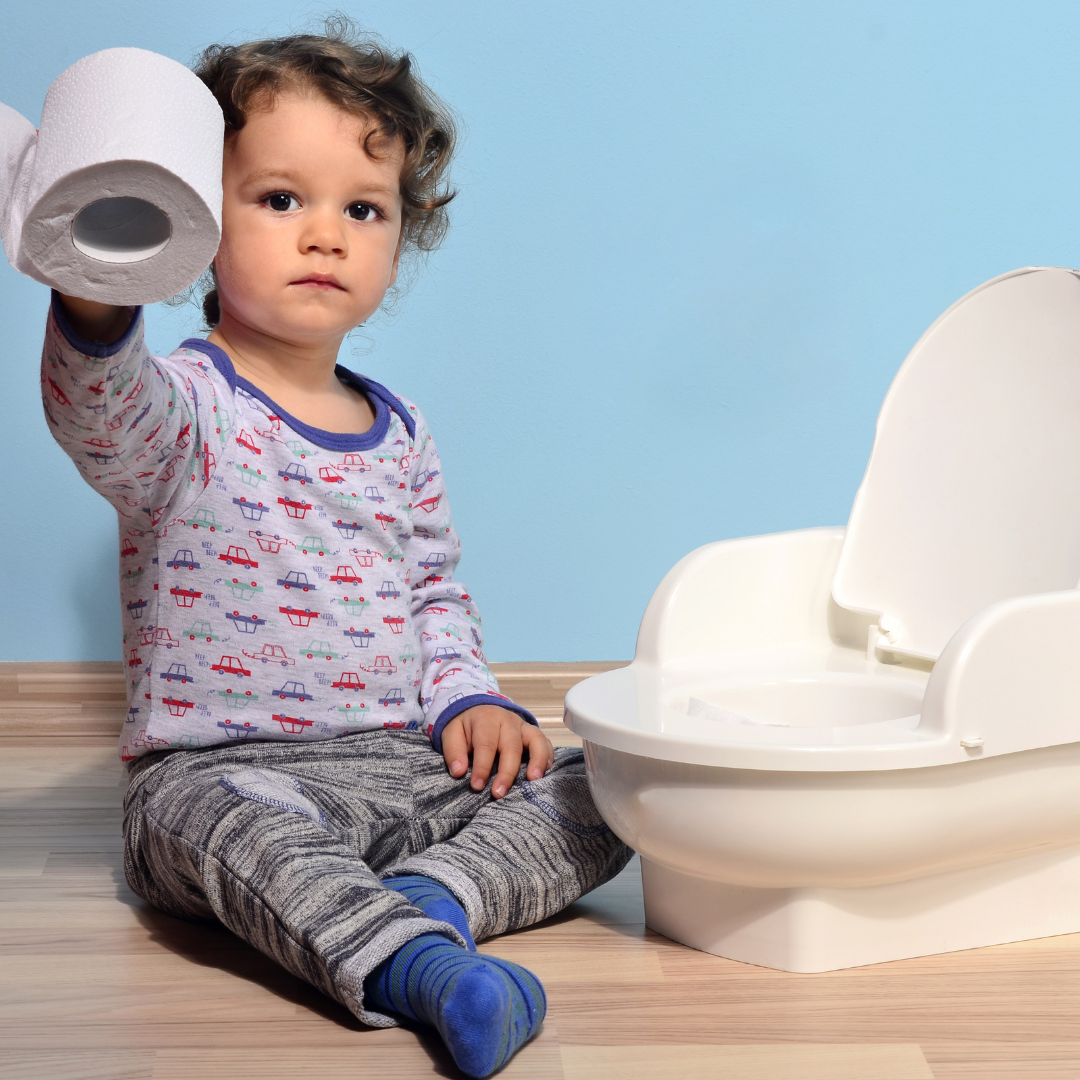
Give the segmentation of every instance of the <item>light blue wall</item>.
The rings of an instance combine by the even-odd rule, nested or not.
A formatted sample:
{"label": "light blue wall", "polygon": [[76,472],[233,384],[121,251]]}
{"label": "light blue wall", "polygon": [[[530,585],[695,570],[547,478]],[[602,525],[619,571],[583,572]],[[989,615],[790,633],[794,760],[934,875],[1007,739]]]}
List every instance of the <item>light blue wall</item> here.
{"label": "light blue wall", "polygon": [[[367,351],[346,361],[421,403],[439,439],[466,554],[462,575],[482,603],[493,660],[629,658],[643,606],[664,572],[692,547],[718,538],[845,521],[866,460],[881,396],[908,348],[942,309],[980,281],[1021,264],[1079,264],[1080,7],[1073,3],[722,2],[397,0],[347,6],[348,12],[415,54],[424,73],[466,120],[452,236],[396,310],[369,327]],[[35,382],[47,290],[0,266],[0,316],[6,331],[0,543],[4,554],[0,659],[118,658],[113,512],[82,483],[46,433]],[[187,62],[204,43],[289,31],[319,8],[273,0],[22,2],[6,5],[0,98],[35,119],[50,79],[85,53],[115,45],[144,46]],[[151,348],[166,352],[195,327],[195,313],[157,308],[148,315]]]}

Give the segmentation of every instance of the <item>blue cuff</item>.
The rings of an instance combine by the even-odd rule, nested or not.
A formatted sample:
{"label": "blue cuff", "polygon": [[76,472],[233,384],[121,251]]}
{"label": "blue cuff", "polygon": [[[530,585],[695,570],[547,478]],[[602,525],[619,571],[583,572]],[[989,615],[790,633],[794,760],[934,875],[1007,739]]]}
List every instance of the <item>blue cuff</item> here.
{"label": "blue cuff", "polygon": [[469,695],[451,702],[440,714],[433,727],[430,738],[435,749],[440,753],[442,752],[441,737],[443,730],[449,722],[464,711],[479,705],[492,705],[506,709],[517,714],[530,724],[539,727],[538,721],[528,710],[501,696],[486,693]]}
{"label": "blue cuff", "polygon": [[142,310],[142,306],[134,308],[130,325],[120,339],[109,344],[85,339],[76,333],[69,323],[63,304],[57,291],[53,290],[51,296],[51,312],[67,343],[84,355],[102,359],[106,359],[120,352],[130,341],[139,323]]}

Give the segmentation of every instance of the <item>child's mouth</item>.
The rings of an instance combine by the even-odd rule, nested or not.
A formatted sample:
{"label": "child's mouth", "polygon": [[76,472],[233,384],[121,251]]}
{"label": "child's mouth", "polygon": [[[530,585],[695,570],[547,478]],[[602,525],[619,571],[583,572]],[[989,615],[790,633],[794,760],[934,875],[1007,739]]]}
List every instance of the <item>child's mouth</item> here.
{"label": "child's mouth", "polygon": [[302,279],[297,280],[290,283],[292,285],[305,286],[326,289],[334,289],[345,291],[344,288],[333,275],[312,274]]}

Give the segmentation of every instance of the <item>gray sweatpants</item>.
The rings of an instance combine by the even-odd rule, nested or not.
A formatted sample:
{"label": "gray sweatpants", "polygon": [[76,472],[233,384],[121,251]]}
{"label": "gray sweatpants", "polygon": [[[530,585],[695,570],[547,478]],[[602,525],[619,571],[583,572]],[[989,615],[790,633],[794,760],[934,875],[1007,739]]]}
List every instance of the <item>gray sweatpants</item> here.
{"label": "gray sweatpants", "polygon": [[391,1026],[393,1019],[363,1007],[363,981],[370,972],[408,940],[434,931],[464,943],[451,925],[433,921],[379,879],[400,874],[423,874],[443,884],[459,899],[477,941],[543,920],[621,871],[632,854],[604,825],[589,795],[581,750],[556,748],[554,768],[539,781],[526,782],[524,767],[509,794],[502,801],[472,790],[467,777],[455,780],[424,734],[399,730],[365,732],[325,742],[241,744],[149,755],[134,764],[125,801],[125,871],[130,888],[161,910],[182,918],[213,918],[373,1026]]}

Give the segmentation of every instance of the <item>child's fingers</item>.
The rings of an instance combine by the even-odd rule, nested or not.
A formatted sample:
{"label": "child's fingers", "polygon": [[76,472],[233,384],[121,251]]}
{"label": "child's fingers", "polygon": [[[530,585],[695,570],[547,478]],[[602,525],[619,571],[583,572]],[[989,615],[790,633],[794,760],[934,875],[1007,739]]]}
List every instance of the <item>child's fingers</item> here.
{"label": "child's fingers", "polygon": [[443,755],[451,776],[458,778],[464,776],[468,769],[468,740],[464,729],[464,725],[460,718],[455,718],[446,725],[441,735]]}
{"label": "child's fingers", "polygon": [[521,728],[525,725],[511,721],[502,723],[499,738],[499,769],[492,787],[493,798],[499,799],[505,796],[513,784],[520,766],[523,746]]}
{"label": "child's fingers", "polygon": [[471,736],[473,755],[471,785],[474,790],[479,791],[483,789],[490,777],[494,760],[499,748],[499,732],[500,726],[497,720],[485,722],[482,718],[476,718],[471,725]]}
{"label": "child's fingers", "polygon": [[538,780],[553,766],[553,747],[550,741],[539,728],[529,725],[522,725],[522,732],[523,742],[529,758],[529,763],[526,776],[528,780]]}

